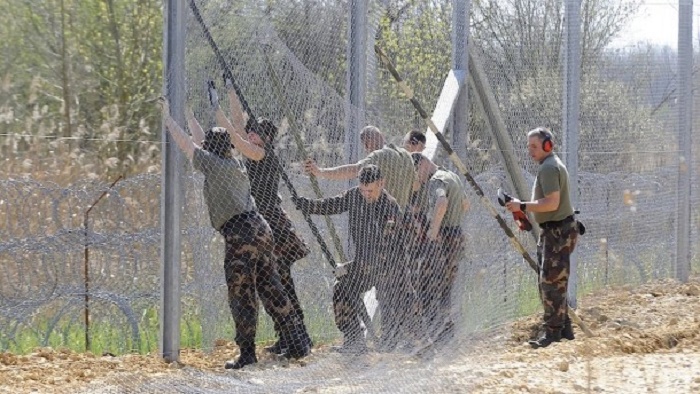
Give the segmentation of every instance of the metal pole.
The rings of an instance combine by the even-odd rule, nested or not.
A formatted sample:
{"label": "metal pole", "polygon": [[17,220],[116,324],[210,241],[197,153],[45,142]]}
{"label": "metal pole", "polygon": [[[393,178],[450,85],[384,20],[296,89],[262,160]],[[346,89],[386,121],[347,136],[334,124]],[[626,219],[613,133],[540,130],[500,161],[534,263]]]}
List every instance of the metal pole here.
{"label": "metal pole", "polygon": [[[346,163],[356,163],[359,158],[360,149],[359,133],[365,122],[364,116],[366,92],[366,57],[368,0],[349,0],[349,8],[348,41],[346,54],[348,68],[346,74],[346,94],[345,107],[346,111],[345,128],[345,155]],[[349,253],[353,254],[353,246],[348,238],[347,246]],[[355,179],[349,179],[348,188],[356,185]]]}
{"label": "metal pole", "polygon": [[689,278],[690,264],[690,255],[691,207],[690,201],[691,187],[692,157],[691,142],[692,124],[692,77],[693,55],[692,38],[693,0],[679,0],[678,63],[678,116],[679,164],[677,228],[676,278],[680,281],[687,282]]}
{"label": "metal pole", "polygon": [[[160,351],[166,363],[179,361],[180,337],[180,214],[182,207],[183,182],[182,177],[182,154],[165,129],[162,132],[163,149],[162,166],[163,170],[162,181],[161,210],[161,293],[160,322]],[[169,0],[165,3],[164,14],[166,25],[164,32],[164,94],[169,100],[172,117],[181,125],[185,125],[184,112],[185,97],[184,76],[184,64],[185,18],[186,6],[184,0]]]}
{"label": "metal pole", "polygon": [[452,68],[455,70],[463,70],[467,76],[464,80],[463,86],[460,87],[460,93],[453,111],[452,136],[452,140],[455,151],[459,158],[466,162],[467,158],[467,150],[466,146],[468,138],[469,124],[468,79],[469,50],[468,46],[469,36],[469,19],[471,0],[454,0],[452,16]]}
{"label": "metal pole", "polygon": [[[563,154],[569,175],[571,202],[574,207],[578,208],[579,196],[578,171],[578,148],[580,109],[581,43],[580,31],[581,23],[580,11],[581,7],[581,0],[565,0],[565,40],[563,78],[564,85],[563,94],[563,115],[562,124]],[[576,298],[577,290],[577,260],[576,255],[572,253],[570,263],[570,274],[568,284],[568,296],[569,304],[572,308],[576,308],[577,302]]]}
{"label": "metal pole", "polygon": [[[359,138],[359,131],[364,125],[364,119],[366,84],[366,55],[367,33],[367,0],[350,0],[350,7],[347,54],[348,64],[346,88],[346,119],[345,123],[346,163],[355,163],[359,158],[360,145]],[[354,180],[350,180],[350,186],[354,186]]]}

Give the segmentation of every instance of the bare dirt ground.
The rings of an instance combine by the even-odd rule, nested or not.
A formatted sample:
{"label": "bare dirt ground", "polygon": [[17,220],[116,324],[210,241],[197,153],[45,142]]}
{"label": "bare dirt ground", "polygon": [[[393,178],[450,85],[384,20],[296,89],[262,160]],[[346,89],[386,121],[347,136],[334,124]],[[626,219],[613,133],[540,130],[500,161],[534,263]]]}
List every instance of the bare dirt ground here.
{"label": "bare dirt ground", "polygon": [[127,355],[118,357],[104,357],[58,349],[39,349],[28,355],[0,354],[0,393],[116,393],[169,392],[193,393],[238,392],[360,393],[373,392],[581,393],[700,393],[700,281],[696,279],[687,285],[668,281],[630,288],[603,291],[579,299],[579,314],[595,332],[595,337],[586,339],[578,328],[576,340],[557,343],[545,349],[533,350],[524,344],[539,320],[539,315],[521,319],[489,336],[488,340],[457,344],[450,351],[428,359],[402,355],[373,353],[352,358],[331,353],[325,348],[315,349],[313,356],[291,363],[260,355],[260,364],[235,372],[222,370],[223,363],[236,355],[235,345],[221,340],[213,352],[183,351],[180,365],[168,365],[154,356]]}

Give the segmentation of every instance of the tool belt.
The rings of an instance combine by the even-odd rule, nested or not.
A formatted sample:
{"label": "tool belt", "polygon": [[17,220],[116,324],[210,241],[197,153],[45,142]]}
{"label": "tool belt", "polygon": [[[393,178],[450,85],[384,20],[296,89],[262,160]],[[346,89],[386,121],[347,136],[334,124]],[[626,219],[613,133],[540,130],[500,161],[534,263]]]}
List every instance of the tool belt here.
{"label": "tool belt", "polygon": [[577,229],[580,235],[584,235],[586,231],[585,226],[580,221],[576,220],[574,215],[571,215],[559,221],[550,221],[539,224],[539,227],[543,230],[557,228],[575,221],[577,225]]}
{"label": "tool belt", "polygon": [[559,221],[549,221],[542,223],[539,224],[540,228],[543,229],[550,229],[560,227],[566,224],[570,223],[574,221],[574,215],[571,215]]}

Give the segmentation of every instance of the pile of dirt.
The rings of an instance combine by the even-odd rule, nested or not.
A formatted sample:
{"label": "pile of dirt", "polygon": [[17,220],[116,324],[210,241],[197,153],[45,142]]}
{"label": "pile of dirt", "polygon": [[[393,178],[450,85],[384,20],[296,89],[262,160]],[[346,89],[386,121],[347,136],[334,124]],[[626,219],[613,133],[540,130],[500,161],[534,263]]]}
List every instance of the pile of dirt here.
{"label": "pile of dirt", "polygon": [[[430,382],[420,390],[450,391],[458,381],[462,388],[471,392],[700,392],[700,285],[697,280],[684,285],[669,280],[633,288],[629,287],[603,291],[580,298],[578,314],[594,332],[594,337],[586,338],[581,330],[575,327],[576,341],[563,340],[544,349],[533,350],[524,343],[539,327],[540,315],[523,318],[507,326],[503,334],[494,334],[488,342],[483,342],[457,359],[434,360],[430,365]],[[214,351],[182,350],[180,364],[167,364],[156,355],[97,356],[90,353],[77,353],[64,349],[41,348],[28,355],[0,354],[0,393],[72,393],[100,382],[123,382],[135,385],[141,379],[183,377],[181,366],[204,373],[222,375],[224,362],[237,356],[237,347],[229,341],[217,341]],[[261,376],[269,370],[299,368],[314,373],[329,358],[328,348],[317,348],[310,357],[292,362],[259,352],[260,364],[252,368],[249,374]],[[345,392],[332,380],[328,380],[317,392]],[[398,391],[411,392],[401,386],[401,366],[396,372],[397,381],[394,386]],[[391,363],[392,355],[379,356],[384,364]],[[370,380],[366,384],[367,393],[377,387]],[[388,384],[389,377],[384,377],[383,384]]]}

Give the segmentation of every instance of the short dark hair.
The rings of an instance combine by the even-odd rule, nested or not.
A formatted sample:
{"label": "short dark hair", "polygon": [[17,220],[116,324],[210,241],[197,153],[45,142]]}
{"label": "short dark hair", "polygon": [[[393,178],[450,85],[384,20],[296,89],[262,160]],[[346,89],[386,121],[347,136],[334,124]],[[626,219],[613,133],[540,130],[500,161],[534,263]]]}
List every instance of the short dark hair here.
{"label": "short dark hair", "polygon": [[277,128],[271,120],[264,118],[260,118],[256,119],[251,117],[249,118],[245,127],[245,131],[248,133],[254,133],[263,138],[268,138],[271,143],[275,139],[278,132]]}
{"label": "short dark hair", "polygon": [[378,166],[371,164],[364,166],[359,172],[358,177],[360,183],[366,185],[384,179]]}
{"label": "short dark hair", "polygon": [[221,157],[231,157],[231,150],[232,146],[229,133],[224,127],[213,127],[206,131],[204,141],[203,139],[201,148]]}
{"label": "short dark hair", "polygon": [[411,155],[413,161],[414,167],[416,167],[425,159],[427,159],[422,153],[418,152],[412,152]]}
{"label": "short dark hair", "polygon": [[412,145],[416,145],[420,143],[425,144],[426,142],[426,138],[425,134],[417,130],[411,130],[409,133],[408,138],[408,142]]}

